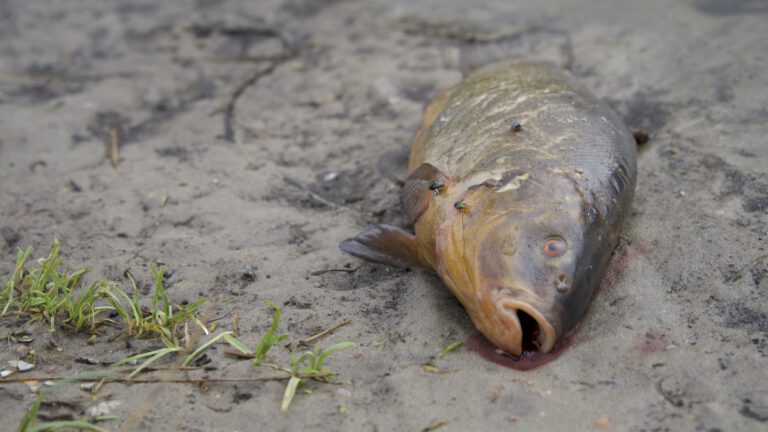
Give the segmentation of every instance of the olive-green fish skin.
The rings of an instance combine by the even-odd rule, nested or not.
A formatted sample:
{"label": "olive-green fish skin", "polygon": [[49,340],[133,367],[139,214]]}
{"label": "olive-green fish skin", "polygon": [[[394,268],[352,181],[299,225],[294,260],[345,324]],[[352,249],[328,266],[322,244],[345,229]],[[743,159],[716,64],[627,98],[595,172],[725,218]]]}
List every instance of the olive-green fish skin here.
{"label": "olive-green fish skin", "polygon": [[[628,130],[611,110],[578,86],[566,72],[547,64],[500,64],[477,72],[445,92],[426,110],[424,127],[415,138],[409,165],[411,172],[424,163],[430,163],[453,181],[451,188],[432,204],[442,209],[434,211],[441,215],[423,223],[415,222],[416,236],[423,250],[436,250],[431,261],[448,285],[462,302],[475,323],[493,342],[518,355],[520,350],[505,344],[490,334],[497,330],[482,327],[499,325],[497,317],[482,316],[499,312],[486,299],[501,296],[519,300],[539,312],[555,331],[554,341],[547,350],[579,322],[603,276],[634,193],[636,178],[636,144]],[[462,211],[452,225],[461,225],[462,245],[456,250],[440,250],[446,243],[422,231],[437,232],[452,216],[448,203],[456,201],[459,195],[469,206],[469,211]],[[464,197],[473,186],[483,183],[495,185],[509,172],[527,176],[517,188],[501,191],[488,187]],[[569,249],[564,256],[553,259],[545,256],[539,248],[549,235],[563,236]],[[467,277],[442,269],[441,262],[450,254],[459,255]]]}
{"label": "olive-green fish skin", "polygon": [[[553,65],[535,63],[531,64],[502,64],[475,72],[463,81],[445,91],[441,98],[446,98],[443,108],[430,124],[421,131],[412,151],[409,163],[409,172],[425,162],[431,163],[448,175],[467,180],[474,175],[509,167],[532,168],[545,168],[551,164],[583,172],[578,181],[586,189],[597,192],[603,188],[602,182],[610,181],[611,173],[618,167],[624,169],[625,183],[633,183],[636,170],[636,145],[631,135],[618,117],[602,103],[580,88],[567,73]],[[520,124],[520,132],[513,132],[511,128],[513,121]]]}
{"label": "olive-green fish skin", "polygon": [[553,65],[536,63],[505,63],[481,69],[439,95],[425,110],[422,129],[416,133],[409,162],[409,177],[403,189],[405,206],[414,224],[415,236],[394,227],[380,226],[341,243],[341,248],[354,255],[391,264],[409,263],[433,269],[464,306],[476,327],[495,345],[514,355],[522,355],[524,346],[537,345],[540,352],[548,352],[579,322],[603,276],[634,194],[636,178],[636,142],[617,116],[606,106],[575,83],[570,75]]}

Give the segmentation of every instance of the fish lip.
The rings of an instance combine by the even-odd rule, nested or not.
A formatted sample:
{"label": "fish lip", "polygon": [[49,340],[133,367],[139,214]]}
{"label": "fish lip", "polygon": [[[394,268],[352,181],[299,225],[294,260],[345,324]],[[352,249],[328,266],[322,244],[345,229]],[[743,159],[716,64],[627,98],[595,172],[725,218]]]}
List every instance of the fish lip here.
{"label": "fish lip", "polygon": [[539,310],[527,303],[522,301],[505,297],[500,297],[495,302],[496,308],[508,318],[512,320],[516,330],[514,339],[504,344],[505,350],[511,347],[510,353],[514,355],[522,355],[523,332],[517,312],[523,311],[536,321],[539,327],[540,332],[538,340],[539,344],[539,350],[542,354],[547,353],[553,349],[557,339],[557,333],[554,327]]}

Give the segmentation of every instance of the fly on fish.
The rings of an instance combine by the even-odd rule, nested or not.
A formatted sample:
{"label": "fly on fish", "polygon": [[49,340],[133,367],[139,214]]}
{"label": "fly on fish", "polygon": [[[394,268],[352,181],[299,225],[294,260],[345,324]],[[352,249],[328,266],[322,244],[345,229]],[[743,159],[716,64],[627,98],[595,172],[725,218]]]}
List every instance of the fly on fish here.
{"label": "fly on fish", "polygon": [[403,188],[403,202],[413,225],[414,235],[394,226],[380,225],[340,243],[342,251],[373,261],[395,265],[416,265],[434,270],[461,303],[480,332],[498,347],[517,357],[531,349],[547,354],[583,316],[604,274],[633,197],[636,180],[636,144],[630,132],[608,107],[581,88],[568,73],[553,65],[542,63],[505,63],[483,68],[439,95],[425,110],[421,129],[415,135],[410,155],[407,180]]}

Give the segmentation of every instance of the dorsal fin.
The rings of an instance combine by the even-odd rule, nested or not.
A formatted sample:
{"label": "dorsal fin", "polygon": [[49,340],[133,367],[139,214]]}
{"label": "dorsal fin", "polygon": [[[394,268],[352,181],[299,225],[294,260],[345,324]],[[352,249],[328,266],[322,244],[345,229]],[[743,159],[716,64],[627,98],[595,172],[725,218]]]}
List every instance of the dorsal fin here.
{"label": "dorsal fin", "polygon": [[[425,211],[434,195],[443,189],[449,187],[452,183],[447,176],[434,166],[428,163],[424,163],[414,170],[407,179],[403,188],[403,201],[411,222],[414,223],[419,217]],[[432,190],[429,187],[442,184],[439,188]]]}

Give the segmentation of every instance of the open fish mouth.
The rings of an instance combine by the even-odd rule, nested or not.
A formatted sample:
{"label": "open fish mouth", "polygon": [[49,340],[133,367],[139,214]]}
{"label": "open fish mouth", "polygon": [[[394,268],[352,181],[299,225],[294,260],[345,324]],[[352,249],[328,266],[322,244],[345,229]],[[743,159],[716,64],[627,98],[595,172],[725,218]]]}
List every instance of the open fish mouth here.
{"label": "open fish mouth", "polygon": [[530,305],[515,299],[503,298],[496,302],[497,313],[501,315],[502,320],[507,326],[506,331],[500,332],[501,340],[493,340],[498,346],[512,355],[519,356],[534,352],[546,353],[552,350],[557,339],[555,329],[544,316],[535,308]]}

